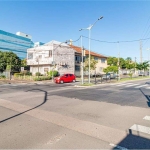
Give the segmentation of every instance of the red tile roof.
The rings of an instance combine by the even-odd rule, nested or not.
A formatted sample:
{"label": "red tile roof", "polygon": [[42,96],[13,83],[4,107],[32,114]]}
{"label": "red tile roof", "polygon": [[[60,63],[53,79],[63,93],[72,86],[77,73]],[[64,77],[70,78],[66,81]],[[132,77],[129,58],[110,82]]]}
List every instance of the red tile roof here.
{"label": "red tile roof", "polygon": [[[93,57],[94,56],[101,58],[107,58],[107,57],[97,53],[90,51],[90,53]],[[78,53],[81,53],[81,47],[79,47],[72,45],[68,45]],[[85,50],[85,54],[88,55],[89,54],[89,50]]]}

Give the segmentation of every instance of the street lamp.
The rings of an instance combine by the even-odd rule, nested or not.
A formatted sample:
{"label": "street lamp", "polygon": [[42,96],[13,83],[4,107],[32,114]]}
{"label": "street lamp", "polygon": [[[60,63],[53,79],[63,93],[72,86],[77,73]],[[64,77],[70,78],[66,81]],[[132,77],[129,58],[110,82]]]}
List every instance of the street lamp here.
{"label": "street lamp", "polygon": [[87,28],[82,28],[78,31],[87,30],[89,30],[89,84],[90,82],[90,45],[91,31],[92,28],[97,22],[98,21],[104,17],[102,16],[98,18],[93,24],[94,25],[91,25]]}

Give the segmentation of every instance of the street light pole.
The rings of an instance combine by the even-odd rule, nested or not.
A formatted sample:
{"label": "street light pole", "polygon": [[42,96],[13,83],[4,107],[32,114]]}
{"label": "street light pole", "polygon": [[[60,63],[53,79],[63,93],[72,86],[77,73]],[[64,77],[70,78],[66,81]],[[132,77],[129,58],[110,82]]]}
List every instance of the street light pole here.
{"label": "street light pole", "polygon": [[91,30],[92,26],[89,30],[89,84],[90,82],[90,65],[91,67],[90,62],[90,50],[91,48],[90,49],[91,44],[90,41],[91,43],[90,37],[91,39],[90,35],[91,37]]}
{"label": "street light pole", "polygon": [[[150,76],[150,54],[148,54],[149,66],[149,78]],[[149,50],[150,50],[150,48],[146,49]]]}
{"label": "street light pole", "polygon": [[96,24],[96,22],[103,18],[103,16],[100,17],[95,21],[93,25],[91,25],[87,28],[83,28],[78,31],[87,30],[89,30],[89,84],[90,82],[90,51],[91,47],[90,49],[91,43],[90,44],[91,35],[91,31],[92,27]]}
{"label": "street light pole", "polygon": [[81,73],[81,80],[83,85],[83,52],[82,39],[82,35],[81,37],[81,47],[82,57],[82,61],[81,70],[82,68]]}

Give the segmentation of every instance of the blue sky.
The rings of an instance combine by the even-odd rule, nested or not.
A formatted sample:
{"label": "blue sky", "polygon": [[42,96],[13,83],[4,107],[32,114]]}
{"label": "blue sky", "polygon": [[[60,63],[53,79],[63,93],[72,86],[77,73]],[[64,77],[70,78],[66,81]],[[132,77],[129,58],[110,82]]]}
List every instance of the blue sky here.
{"label": "blue sky", "polygon": [[[150,37],[150,1],[84,1],[70,1],[64,0],[62,1],[0,1],[0,29],[6,31],[13,33],[16,33],[17,31],[21,31],[31,35],[34,42],[39,41],[44,42],[48,42],[52,40],[56,40],[62,42],[71,39],[76,40],[82,35],[88,37],[88,30],[79,31],[80,28],[85,28],[94,23],[101,15],[105,18],[97,22],[91,31],[91,38],[103,41],[115,42],[120,41],[129,41],[141,39]],[[126,58],[127,57],[137,58],[137,61],[140,61],[140,42],[127,42],[125,43],[119,42],[119,44],[115,43],[111,43],[98,42],[91,40],[91,50],[103,54],[110,56],[118,56],[118,51],[120,51],[120,57]],[[148,60],[148,52],[147,48],[150,48],[150,40],[144,40],[143,43],[143,60]],[[88,48],[88,39],[83,37],[83,46]],[[80,47],[81,40],[73,43],[75,45]]]}

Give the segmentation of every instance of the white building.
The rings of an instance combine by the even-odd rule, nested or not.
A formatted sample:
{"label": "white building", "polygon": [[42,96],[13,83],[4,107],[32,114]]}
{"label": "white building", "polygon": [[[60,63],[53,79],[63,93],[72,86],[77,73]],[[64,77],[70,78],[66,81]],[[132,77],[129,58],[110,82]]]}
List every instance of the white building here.
{"label": "white building", "polygon": [[56,41],[52,41],[50,42],[45,44],[41,46],[36,47],[27,49],[27,65],[31,66],[30,67],[30,73],[31,71],[34,76],[36,72],[40,72],[41,74],[45,74],[51,70],[56,70],[61,74],[68,72],[69,73],[73,73],[75,72],[74,68],[75,64],[75,59],[74,61],[75,55],[75,51],[67,44]]}

